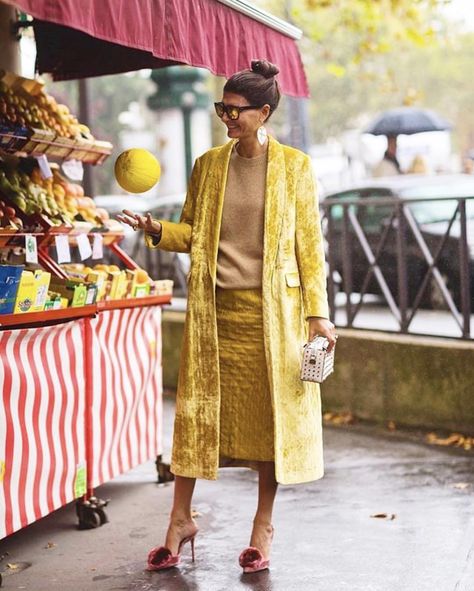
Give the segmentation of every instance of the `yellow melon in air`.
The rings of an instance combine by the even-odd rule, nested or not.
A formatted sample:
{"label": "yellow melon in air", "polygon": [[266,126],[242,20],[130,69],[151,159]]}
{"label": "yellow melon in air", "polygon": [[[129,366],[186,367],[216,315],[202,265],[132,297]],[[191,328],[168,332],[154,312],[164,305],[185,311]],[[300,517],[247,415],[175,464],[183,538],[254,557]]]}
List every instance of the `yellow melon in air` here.
{"label": "yellow melon in air", "polygon": [[135,148],[124,151],[118,158],[115,163],[115,174],[117,181],[122,188],[128,192],[133,193],[141,193],[150,190],[159,180],[161,173],[161,168],[159,162],[149,151],[139,148]]}

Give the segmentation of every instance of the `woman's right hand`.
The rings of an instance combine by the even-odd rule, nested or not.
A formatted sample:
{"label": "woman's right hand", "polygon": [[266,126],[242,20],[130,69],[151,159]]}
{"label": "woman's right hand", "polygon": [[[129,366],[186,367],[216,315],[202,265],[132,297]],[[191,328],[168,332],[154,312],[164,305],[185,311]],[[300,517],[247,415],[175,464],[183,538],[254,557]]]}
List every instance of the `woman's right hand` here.
{"label": "woman's right hand", "polygon": [[160,235],[162,228],[161,223],[157,220],[153,220],[150,211],[144,216],[125,209],[122,214],[118,214],[116,217],[117,220],[130,226],[135,230],[140,229],[147,233],[151,234]]}

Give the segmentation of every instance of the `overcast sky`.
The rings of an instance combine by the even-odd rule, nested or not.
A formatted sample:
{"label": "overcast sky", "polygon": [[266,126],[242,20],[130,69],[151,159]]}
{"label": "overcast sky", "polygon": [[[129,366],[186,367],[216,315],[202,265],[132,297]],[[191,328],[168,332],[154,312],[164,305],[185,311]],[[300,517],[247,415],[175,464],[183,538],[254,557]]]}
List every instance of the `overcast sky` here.
{"label": "overcast sky", "polygon": [[470,30],[474,30],[474,11],[473,0],[452,0],[450,4],[445,7],[446,14],[454,21],[457,21],[461,23]]}

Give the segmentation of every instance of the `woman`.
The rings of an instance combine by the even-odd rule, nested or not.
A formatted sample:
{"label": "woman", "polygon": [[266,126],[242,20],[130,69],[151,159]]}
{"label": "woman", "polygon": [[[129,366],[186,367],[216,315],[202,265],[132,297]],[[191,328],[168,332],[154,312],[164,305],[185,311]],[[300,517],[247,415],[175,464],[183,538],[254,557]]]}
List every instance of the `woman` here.
{"label": "woman", "polygon": [[174,500],[165,545],[149,552],[148,568],[155,571],[178,564],[181,547],[191,540],[194,560],[194,539],[198,530],[191,516],[191,502],[196,478],[216,479],[219,466],[249,466],[259,471],[258,503],[249,545],[238,558],[245,573],[268,568],[273,531],[272,512],[278,484],[307,482],[323,476],[320,393],[317,385],[299,381],[302,345],[317,334],[328,337],[331,349],[336,339],[334,326],[328,319],[323,246],[310,157],[267,136],[264,125],[278,106],[280,95],[276,77],[278,68],[265,60],[253,61],[251,69],[235,73],[225,84],[222,101],[214,105],[232,141],[210,150],[196,160],[179,224],[160,221],[125,210],[119,220],[145,232],[148,247],[191,253],[187,315],[179,376],[171,469],[175,476]]}

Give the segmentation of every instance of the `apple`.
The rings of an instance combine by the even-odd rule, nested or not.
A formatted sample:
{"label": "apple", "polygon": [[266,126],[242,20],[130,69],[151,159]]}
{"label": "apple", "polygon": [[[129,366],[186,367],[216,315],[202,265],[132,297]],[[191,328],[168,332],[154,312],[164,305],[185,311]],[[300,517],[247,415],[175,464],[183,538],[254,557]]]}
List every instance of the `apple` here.
{"label": "apple", "polygon": [[5,215],[11,218],[16,217],[16,211],[14,208],[10,206],[6,206],[5,208],[4,206],[4,211]]}

